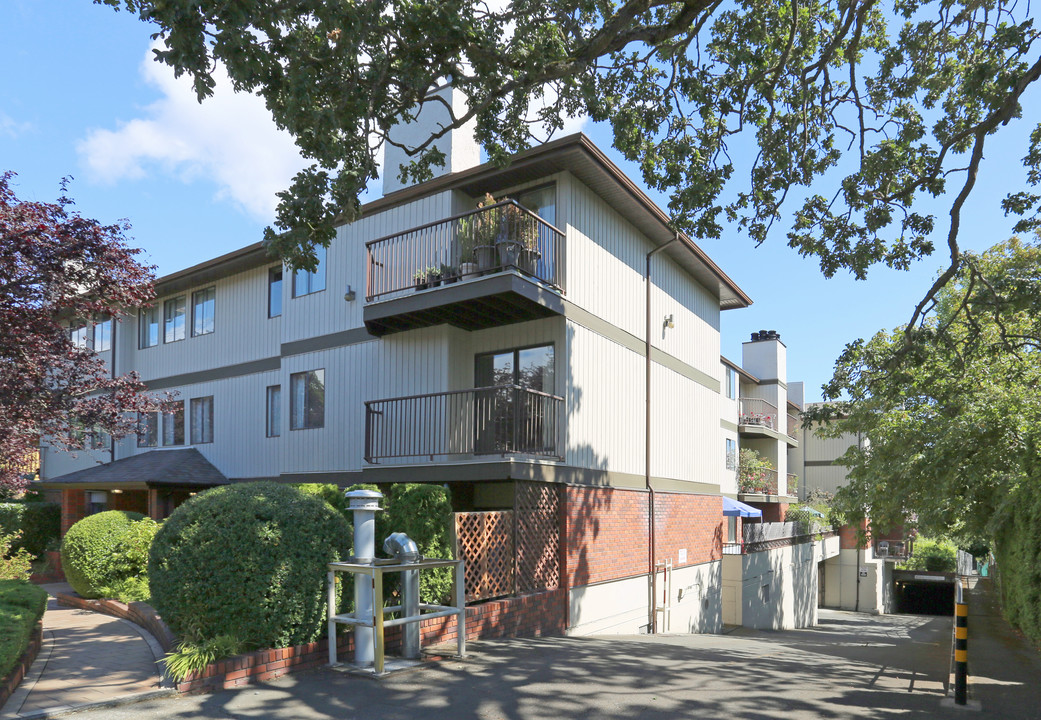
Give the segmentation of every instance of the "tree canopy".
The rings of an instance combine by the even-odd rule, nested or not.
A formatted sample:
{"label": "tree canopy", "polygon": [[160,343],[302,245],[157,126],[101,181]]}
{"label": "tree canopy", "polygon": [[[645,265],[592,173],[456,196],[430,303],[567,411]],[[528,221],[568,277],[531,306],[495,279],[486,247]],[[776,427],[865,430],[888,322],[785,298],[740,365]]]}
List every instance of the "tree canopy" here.
{"label": "tree canopy", "polygon": [[[476,121],[476,137],[496,163],[563,127],[564,118],[583,115],[611,125],[616,150],[640,166],[645,184],[665,193],[675,227],[696,237],[719,237],[725,228],[740,228],[759,244],[777,222],[786,227],[789,246],[818,259],[825,276],[845,269],[861,279],[875,263],[902,268],[933,252],[937,238],[947,247],[948,266],[911,314],[909,327],[922,323],[938,290],[962,268],[958,235],[962,208],[975,184],[988,139],[1021,113],[1020,98],[1041,75],[1038,35],[1028,3],[1002,0],[890,0],[685,0],[518,0],[490,3],[480,0],[254,0],[245,4],[203,0],[94,0],[135,13],[157,27],[156,59],[192,77],[200,101],[213,92],[216,63],[224,65],[236,89],[261,94],[278,126],[291,132],[309,165],[281,195],[275,225],[264,233],[268,243],[293,265],[314,266],[314,246],[329,244],[336,222],[358,217],[360,192],[378,175],[377,155],[394,123],[413,117],[447,78],[469,98],[469,107],[436,134]],[[1004,210],[1022,215],[1018,232],[1038,225],[1040,195],[1016,187],[1004,202]],[[444,159],[430,137],[408,150],[415,159],[401,174],[421,181]],[[1024,155],[1030,184],[1041,182],[1041,124]],[[940,220],[921,206],[921,199],[943,195],[949,200],[949,218]]]}
{"label": "tree canopy", "polygon": [[826,391],[834,399],[845,393],[847,401],[819,408],[809,416],[816,421],[828,419],[822,430],[825,434],[860,433],[870,440],[864,447],[851,447],[842,461],[848,465],[848,484],[837,497],[854,517],[866,514],[882,527],[898,525],[913,513],[925,532],[950,535],[965,540],[992,537],[1016,510],[1013,499],[1041,481],[1038,453],[1041,443],[1041,347],[1036,339],[1041,318],[1041,237],[1030,243],[1012,239],[978,255],[966,253],[964,266],[938,297],[938,303],[909,351],[902,338],[902,328],[851,344],[837,362],[835,374]]}
{"label": "tree canopy", "polygon": [[[102,225],[71,210],[72,201],[63,195],[56,203],[19,201],[10,186],[12,172],[0,174],[0,488],[17,490],[26,483],[16,462],[37,448],[42,437],[60,448],[83,449],[85,433],[101,431],[118,436],[132,431],[134,420],[127,412],[155,409],[155,402],[142,394],[145,388],[134,373],[114,377],[103,360],[90,347],[88,331],[97,324],[112,323],[121,308],[144,305],[152,296],[152,271],[134,261],[135,251],[126,246],[125,225]],[[69,328],[81,328],[75,339]]]}

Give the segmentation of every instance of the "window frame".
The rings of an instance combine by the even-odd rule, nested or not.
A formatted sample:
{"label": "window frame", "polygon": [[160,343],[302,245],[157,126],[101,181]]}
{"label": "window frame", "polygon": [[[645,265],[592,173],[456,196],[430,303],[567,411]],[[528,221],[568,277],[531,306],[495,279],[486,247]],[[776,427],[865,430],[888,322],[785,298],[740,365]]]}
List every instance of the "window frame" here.
{"label": "window frame", "polygon": [[[283,310],[283,292],[284,268],[281,265],[269,268],[268,275],[268,319],[282,316]],[[272,312],[273,306],[273,302],[277,296],[277,313]],[[277,283],[277,293],[274,291]],[[277,273],[277,280],[274,278]]]}
{"label": "window frame", "polygon": [[[179,447],[184,446],[186,437],[185,428],[186,421],[185,414],[185,400],[172,400],[163,402],[159,411],[160,417],[158,432],[159,438],[159,446],[164,447]],[[172,440],[167,443],[167,424],[179,414],[180,416],[180,436],[177,435],[178,427],[175,422],[171,432]]]}
{"label": "window frame", "polygon": [[[189,433],[190,445],[212,444],[214,440],[214,395],[191,398],[189,402]],[[196,422],[196,407],[204,404],[208,409],[207,423],[201,425]],[[201,434],[203,429],[208,429],[208,435]]]}
{"label": "window frame", "polygon": [[731,438],[725,438],[725,466],[727,471],[738,471],[738,448],[737,441]]}
{"label": "window frame", "polygon": [[[88,331],[89,325],[86,323],[78,323],[69,327],[69,339],[73,346],[79,349],[92,349],[91,335]],[[77,335],[82,336],[77,340]]]}
{"label": "window frame", "polygon": [[[162,330],[163,344],[169,344],[185,340],[187,336],[187,295],[180,295],[164,300],[163,305]],[[179,334],[176,322],[177,316],[177,304],[179,300],[181,304],[179,316],[182,320]],[[173,306],[175,314],[172,317],[168,309]],[[171,340],[171,333],[173,337]]]}
{"label": "window frame", "polygon": [[[300,269],[293,271],[292,284],[292,295],[294,299],[324,291],[327,286],[326,277],[327,249],[323,246],[315,246],[315,252],[318,257],[318,264],[314,272]],[[299,286],[301,281],[306,281],[306,290],[301,290]],[[320,276],[321,287],[315,287],[316,281]]]}
{"label": "window frame", "polygon": [[[302,430],[321,429],[325,427],[325,390],[324,367],[319,369],[304,371],[290,374],[290,431]],[[310,392],[311,385],[308,380],[305,386],[303,400],[303,407],[297,412],[296,400],[295,379],[308,376],[320,374],[322,389],[321,406],[321,418],[319,424],[312,424],[312,416],[316,414],[315,408],[310,407],[313,397]],[[303,424],[297,424],[297,415],[301,417]]]}
{"label": "window frame", "polygon": [[[114,327],[113,318],[110,317],[94,323],[92,330],[92,343],[94,352],[111,352],[114,333]],[[99,347],[98,332],[98,328],[107,327],[105,334],[107,337],[107,342],[104,347]]]}
{"label": "window frame", "polygon": [[[192,292],[192,328],[191,337],[197,337],[213,334],[215,330],[215,311],[216,289],[215,285],[198,290]],[[198,310],[200,306],[197,297],[206,293],[209,293],[209,298],[203,300],[204,307],[208,301],[210,304],[210,329],[206,329],[198,330],[199,319]],[[204,324],[206,319],[204,314],[203,319]]]}
{"label": "window frame", "polygon": [[[148,412],[138,412],[137,425],[137,448],[159,447],[160,426],[159,411],[150,411]],[[151,442],[147,441],[148,433],[142,433],[141,428],[143,422],[154,424],[154,428]],[[143,434],[145,438],[144,443],[142,439]]]}
{"label": "window frame", "polygon": [[269,438],[276,438],[281,436],[281,384],[267,386],[265,392],[265,436]]}
{"label": "window frame", "polygon": [[[162,324],[160,320],[160,316],[158,304],[148,307],[139,309],[138,327],[139,341],[138,349],[145,349],[160,345]],[[148,329],[151,325],[155,327],[155,338],[154,342],[149,342],[151,336]],[[152,320],[146,323],[146,314],[152,317]]]}

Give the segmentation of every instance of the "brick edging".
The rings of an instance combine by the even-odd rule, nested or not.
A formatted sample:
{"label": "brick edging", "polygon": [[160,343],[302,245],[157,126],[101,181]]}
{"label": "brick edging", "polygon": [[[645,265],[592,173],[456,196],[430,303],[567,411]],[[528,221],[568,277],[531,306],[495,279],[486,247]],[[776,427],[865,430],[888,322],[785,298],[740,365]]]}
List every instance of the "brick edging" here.
{"label": "brick edging", "polygon": [[125,603],[112,599],[88,599],[72,594],[59,593],[56,597],[59,605],[84,609],[124,619],[143,627],[155,638],[165,653],[170,652],[176,643],[176,637],[155,610],[149,604],[142,602]]}
{"label": "brick edging", "polygon": [[24,678],[39,652],[42,645],[43,630],[41,617],[37,622],[30,638],[30,642],[12,669],[0,683],[0,709],[4,705]]}

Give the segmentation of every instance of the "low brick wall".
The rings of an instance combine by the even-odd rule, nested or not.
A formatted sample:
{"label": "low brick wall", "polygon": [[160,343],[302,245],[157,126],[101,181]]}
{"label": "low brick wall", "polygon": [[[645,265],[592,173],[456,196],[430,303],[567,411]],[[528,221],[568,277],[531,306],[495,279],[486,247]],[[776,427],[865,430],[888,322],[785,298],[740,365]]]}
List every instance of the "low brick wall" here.
{"label": "low brick wall", "polygon": [[164,652],[170,652],[176,643],[176,638],[164,621],[149,604],[142,602],[125,603],[112,599],[85,599],[78,595],[64,594],[57,594],[57,600],[59,605],[70,607],[77,607],[128,620],[144,628],[158,641]]}
{"label": "low brick wall", "polygon": [[23,679],[37,656],[42,645],[42,619],[37,622],[30,639],[28,646],[7,676],[0,683],[0,709],[5,704]]}

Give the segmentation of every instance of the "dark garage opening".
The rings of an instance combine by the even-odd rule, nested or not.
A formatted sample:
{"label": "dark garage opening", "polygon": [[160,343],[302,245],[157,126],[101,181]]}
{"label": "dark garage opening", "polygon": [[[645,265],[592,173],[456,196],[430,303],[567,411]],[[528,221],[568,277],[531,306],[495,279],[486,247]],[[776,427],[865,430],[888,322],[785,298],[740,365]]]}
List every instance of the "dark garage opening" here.
{"label": "dark garage opening", "polygon": [[939,615],[952,616],[954,607],[953,584],[949,582],[925,581],[896,581],[895,588],[896,612],[904,614],[931,615]]}

